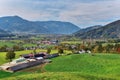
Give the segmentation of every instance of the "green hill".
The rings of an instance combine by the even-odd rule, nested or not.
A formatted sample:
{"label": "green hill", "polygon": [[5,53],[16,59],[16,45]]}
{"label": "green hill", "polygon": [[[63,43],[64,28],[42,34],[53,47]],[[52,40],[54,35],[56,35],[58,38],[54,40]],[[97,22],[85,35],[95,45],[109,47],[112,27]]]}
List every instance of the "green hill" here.
{"label": "green hill", "polygon": [[120,80],[120,55],[118,54],[97,54],[94,56],[93,56],[90,54],[83,54],[77,55],[78,54],[74,55],[62,56],[52,59],[53,62],[49,64],[45,65],[44,66],[46,67],[42,67],[44,70],[44,72],[41,72],[41,67],[42,66],[39,66],[35,67],[20,71],[20,72],[13,73],[9,73],[1,71],[0,72],[0,80],[32,80]]}

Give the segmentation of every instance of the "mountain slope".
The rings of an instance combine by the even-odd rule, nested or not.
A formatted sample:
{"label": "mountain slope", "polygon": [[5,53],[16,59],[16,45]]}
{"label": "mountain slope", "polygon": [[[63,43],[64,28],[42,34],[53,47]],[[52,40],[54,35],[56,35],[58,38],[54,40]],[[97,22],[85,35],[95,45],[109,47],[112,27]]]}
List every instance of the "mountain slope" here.
{"label": "mountain slope", "polygon": [[120,20],[113,22],[102,27],[88,31],[81,34],[77,33],[76,35],[75,33],[75,36],[83,38],[120,38],[120,31],[119,33],[120,29]]}
{"label": "mountain slope", "polygon": [[0,34],[7,34],[9,32],[2,30],[4,29],[0,29]]}
{"label": "mountain slope", "polygon": [[0,29],[0,37],[6,37],[10,36],[8,37],[13,36],[11,33],[11,32],[3,30],[4,29]]}
{"label": "mountain slope", "polygon": [[73,24],[68,22],[52,21],[30,21],[20,18],[22,17],[16,16],[9,16],[5,17],[1,17],[0,20],[0,28],[8,31],[12,31],[14,33],[35,33],[50,34],[70,34],[75,32],[79,30],[79,27]]}
{"label": "mountain slope", "polygon": [[80,36],[78,35],[84,34],[84,33],[98,28],[103,27],[100,25],[96,25],[94,26],[88,27],[84,29],[80,29],[80,30],[74,33],[74,34]]}
{"label": "mountain slope", "polygon": [[54,34],[70,34],[75,32],[79,30],[79,28],[75,25],[69,22],[53,21],[43,21],[41,22],[35,22],[38,24],[39,26],[39,24],[45,28],[47,28],[45,29],[49,31],[49,33]]}
{"label": "mountain slope", "polygon": [[[9,17],[4,17],[0,18],[0,28],[4,29],[5,30],[12,31],[14,33],[35,33],[39,31],[39,33],[42,33],[47,32],[45,28],[41,28],[43,27],[37,25],[32,22],[25,20],[17,16],[7,16]],[[38,28],[39,26],[39,30]]]}

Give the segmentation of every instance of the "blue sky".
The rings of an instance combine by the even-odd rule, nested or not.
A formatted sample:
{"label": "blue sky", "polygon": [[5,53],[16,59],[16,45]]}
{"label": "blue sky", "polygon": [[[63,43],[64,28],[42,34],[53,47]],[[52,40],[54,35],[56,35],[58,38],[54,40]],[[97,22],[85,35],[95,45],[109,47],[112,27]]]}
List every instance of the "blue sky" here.
{"label": "blue sky", "polygon": [[51,20],[60,21],[72,22],[72,23],[77,25],[83,28],[95,25],[104,25],[110,22],[120,19],[120,0],[0,0],[0,17],[5,16],[12,16],[17,15],[25,19],[33,21],[38,21],[36,20],[43,21],[47,21]]}

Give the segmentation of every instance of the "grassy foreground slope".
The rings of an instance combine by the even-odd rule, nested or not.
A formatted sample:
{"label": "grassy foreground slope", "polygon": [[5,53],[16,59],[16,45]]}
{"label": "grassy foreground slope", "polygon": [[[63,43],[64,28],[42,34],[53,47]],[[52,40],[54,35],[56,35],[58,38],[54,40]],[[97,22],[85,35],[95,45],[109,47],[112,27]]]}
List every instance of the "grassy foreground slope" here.
{"label": "grassy foreground slope", "polygon": [[66,80],[120,80],[120,55],[116,54],[97,54],[94,56],[93,56],[89,54],[81,54],[79,55],[74,55],[62,56],[52,59],[53,62],[49,64],[48,64],[44,67],[45,71],[46,72],[42,73],[35,67],[33,69],[35,70],[31,72],[30,73],[28,69],[28,72],[23,70],[24,71],[13,73],[8,73],[0,71],[0,80],[63,80],[61,79]]}

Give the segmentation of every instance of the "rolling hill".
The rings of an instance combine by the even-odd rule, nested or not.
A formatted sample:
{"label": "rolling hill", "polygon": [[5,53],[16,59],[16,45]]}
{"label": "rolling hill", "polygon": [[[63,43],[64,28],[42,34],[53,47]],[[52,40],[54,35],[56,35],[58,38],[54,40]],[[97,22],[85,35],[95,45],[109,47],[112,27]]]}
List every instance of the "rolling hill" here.
{"label": "rolling hill", "polygon": [[79,30],[79,27],[69,22],[53,21],[29,21],[22,18],[18,16],[7,16],[5,17],[1,17],[0,20],[0,28],[4,30],[11,31],[13,33],[32,33],[47,34],[71,34]]}

